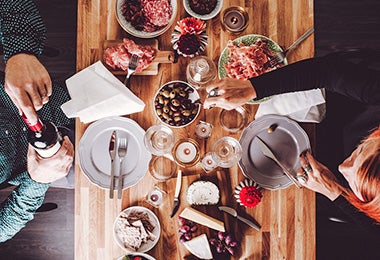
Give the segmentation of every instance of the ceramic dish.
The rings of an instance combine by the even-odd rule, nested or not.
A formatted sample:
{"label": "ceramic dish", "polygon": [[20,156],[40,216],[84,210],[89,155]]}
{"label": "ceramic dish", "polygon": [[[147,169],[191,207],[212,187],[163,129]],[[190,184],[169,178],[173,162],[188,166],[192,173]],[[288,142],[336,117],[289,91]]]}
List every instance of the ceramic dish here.
{"label": "ceramic dish", "polygon": [[[155,114],[160,121],[164,124],[170,127],[177,128],[181,128],[190,125],[198,116],[200,112],[201,107],[199,94],[196,89],[186,82],[177,80],[166,83],[162,87],[161,86],[155,95],[153,101],[153,105]],[[184,90],[185,93],[180,93],[177,91],[173,94],[171,93],[173,90],[180,90],[178,89]],[[168,93],[162,93],[167,89]],[[177,117],[181,118],[177,122]],[[183,97],[178,95],[183,95]],[[190,115],[187,114],[190,112]]]}
{"label": "ceramic dish", "polygon": [[[128,147],[127,154],[122,164],[123,180],[123,189],[133,186],[146,174],[151,156],[151,155],[146,149],[143,141],[145,132],[136,122],[131,119],[122,117],[110,117],[95,122],[88,127],[80,141],[78,151],[81,169],[91,182],[102,188],[109,189],[110,183],[110,178],[111,162],[108,149],[111,134],[115,129],[117,132],[117,137],[126,137],[128,140]],[[115,172],[115,176],[118,176],[120,164],[116,163]],[[115,179],[115,188],[118,185],[116,177]],[[118,156],[114,159],[118,163]]]}
{"label": "ceramic dish", "polygon": [[172,15],[168,24],[164,27],[163,28],[156,31],[150,32],[139,30],[132,26],[130,22],[128,22],[122,12],[122,7],[126,0],[117,0],[116,5],[116,17],[121,27],[128,33],[134,36],[141,38],[153,38],[161,35],[167,31],[172,25],[177,15],[177,1],[175,0],[170,0],[170,5],[172,8]]}
{"label": "ceramic dish", "polygon": [[[131,254],[138,253],[144,253],[152,249],[157,243],[160,238],[160,234],[161,230],[160,223],[156,215],[149,209],[145,207],[139,206],[134,206],[127,208],[121,212],[115,220],[114,225],[113,231],[115,240],[119,247],[125,251]],[[123,215],[128,215],[134,212],[141,212],[148,215],[149,221],[153,223],[155,227],[154,228],[151,233],[155,238],[152,240],[147,239],[147,242],[142,243],[140,247],[135,251],[133,251],[129,248],[124,245],[122,241],[121,234],[125,235],[124,233],[120,233],[119,221],[125,221],[119,217]],[[136,222],[129,223],[123,222],[124,225],[135,226],[132,224]],[[153,258],[148,258],[151,259]]]}
{"label": "ceramic dish", "polygon": [[[286,117],[274,115],[267,115],[253,121],[243,132],[239,141],[242,147],[243,154],[239,164],[245,176],[252,179],[262,187],[266,189],[275,190],[287,188],[293,183],[284,173],[280,167],[272,160],[263,154],[255,137],[258,136],[269,146],[279,160],[287,167],[294,170],[296,172],[300,166],[299,155],[304,151],[310,149],[310,145],[308,137],[304,130],[294,121]],[[275,130],[271,132],[267,129],[272,125],[276,125]]]}
{"label": "ceramic dish", "polygon": [[[254,34],[252,34],[248,35],[242,36],[233,40],[235,44],[243,43],[245,46],[249,46],[255,44],[258,39],[264,39],[267,43],[268,48],[273,51],[276,52],[281,52],[282,48],[275,42],[266,36]],[[229,52],[227,47],[223,49],[219,58],[218,65],[218,74],[219,78],[223,78],[226,77],[227,73],[225,66],[229,60]],[[260,103],[262,102],[269,99],[270,97],[266,98],[264,98],[260,100],[252,100],[247,103],[254,104]],[[287,62],[286,57],[283,63],[286,66]]]}
{"label": "ceramic dish", "polygon": [[[143,260],[156,260],[155,258],[147,254],[143,253],[139,253],[135,252],[137,253],[132,253],[127,255],[129,258],[129,260],[134,260],[133,257],[143,257]],[[128,259],[125,255],[118,257],[118,260],[124,260]]]}
{"label": "ceramic dish", "polygon": [[192,0],[183,0],[183,4],[185,9],[187,13],[196,18],[203,20],[208,20],[213,18],[217,15],[218,15],[222,8],[223,4],[223,0],[217,0],[215,8],[209,13],[207,14],[199,14],[194,11],[190,6],[190,1]]}

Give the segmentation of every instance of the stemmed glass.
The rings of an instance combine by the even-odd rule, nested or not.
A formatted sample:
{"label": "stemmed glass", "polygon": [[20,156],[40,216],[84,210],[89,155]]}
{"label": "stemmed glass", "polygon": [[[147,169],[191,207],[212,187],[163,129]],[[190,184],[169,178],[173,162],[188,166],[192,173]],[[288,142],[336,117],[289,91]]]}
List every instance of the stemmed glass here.
{"label": "stemmed glass", "polygon": [[149,128],[146,132],[144,138],[144,143],[148,151],[153,154],[158,156],[162,155],[171,154],[171,151],[174,145],[174,141],[175,141],[173,132],[169,127],[159,124],[158,125],[154,125]]}
{"label": "stemmed glass", "polygon": [[222,167],[223,168],[229,168],[233,166],[238,163],[238,162],[241,158],[242,154],[242,148],[239,142],[234,138],[227,136],[220,138],[213,144],[211,154],[214,161],[218,162],[218,166]]}
{"label": "stemmed glass", "polygon": [[217,69],[215,63],[209,58],[205,56],[198,56],[194,58],[193,58],[188,65],[186,71],[186,75],[188,83],[192,85],[193,87],[198,88],[199,88],[205,85],[216,78]]}

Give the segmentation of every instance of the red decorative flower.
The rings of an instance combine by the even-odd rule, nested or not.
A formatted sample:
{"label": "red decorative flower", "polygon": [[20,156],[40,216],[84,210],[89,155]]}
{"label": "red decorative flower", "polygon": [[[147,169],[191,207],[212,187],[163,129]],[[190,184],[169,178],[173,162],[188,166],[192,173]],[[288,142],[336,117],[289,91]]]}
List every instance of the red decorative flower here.
{"label": "red decorative flower", "polygon": [[193,17],[188,17],[183,19],[178,22],[179,30],[181,34],[200,34],[204,30],[206,25],[205,22],[199,19],[197,19]]}
{"label": "red decorative flower", "polygon": [[261,203],[262,193],[255,187],[251,186],[247,186],[242,188],[239,194],[240,202],[245,206],[249,208],[255,207],[260,201]]}

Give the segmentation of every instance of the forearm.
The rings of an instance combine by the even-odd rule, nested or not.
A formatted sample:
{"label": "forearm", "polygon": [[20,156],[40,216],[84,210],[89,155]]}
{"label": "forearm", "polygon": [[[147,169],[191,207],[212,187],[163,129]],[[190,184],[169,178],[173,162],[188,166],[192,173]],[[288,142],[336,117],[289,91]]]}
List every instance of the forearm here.
{"label": "forearm", "polygon": [[380,104],[380,78],[376,72],[351,63],[329,58],[315,58],[301,61],[284,67],[252,79],[250,79],[256,91],[258,99],[276,94],[320,88],[325,88],[329,90],[368,104]]}
{"label": "forearm", "polygon": [[2,0],[0,4],[1,28],[4,53],[4,60],[6,61],[13,55],[19,53],[29,53],[37,55],[41,54],[46,36],[46,29],[38,10],[33,1],[29,0]]}
{"label": "forearm", "polygon": [[15,183],[21,182],[20,183],[9,196],[0,210],[0,243],[10,239],[24,227],[29,221],[33,219],[35,211],[40,207],[44,199],[45,194],[49,186],[46,184],[40,184],[30,179],[27,172],[25,172],[18,176]]}

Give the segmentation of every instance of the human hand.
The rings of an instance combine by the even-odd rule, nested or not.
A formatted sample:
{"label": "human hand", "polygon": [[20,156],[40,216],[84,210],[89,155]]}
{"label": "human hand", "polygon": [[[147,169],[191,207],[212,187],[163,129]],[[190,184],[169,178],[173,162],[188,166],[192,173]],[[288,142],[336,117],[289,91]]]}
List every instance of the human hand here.
{"label": "human hand", "polygon": [[49,101],[49,97],[52,93],[52,83],[49,74],[45,68],[34,55],[22,53],[19,53],[9,58],[6,64],[5,73],[5,82],[4,89],[18,109],[20,113],[25,115],[32,124],[36,123],[38,121],[36,111],[43,107],[41,106]]}
{"label": "human hand", "polygon": [[252,99],[256,98],[256,92],[254,88],[249,80],[242,80],[234,79],[226,77],[222,79],[215,84],[207,86],[206,90],[209,94],[212,89],[217,89],[218,96],[212,97],[207,97],[203,105],[205,109],[215,107],[220,107],[227,110],[231,110],[239,106],[244,104],[248,101]]}
{"label": "human hand", "polygon": [[67,136],[65,136],[62,143],[61,147],[56,154],[51,157],[45,158],[40,157],[31,145],[29,145],[27,157],[27,163],[28,171],[32,179],[37,182],[42,183],[50,183],[63,177],[67,175],[72,165],[74,154],[74,148],[72,144]]}
{"label": "human hand", "polygon": [[[305,187],[314,191],[322,194],[329,198],[333,202],[342,192],[341,186],[338,181],[334,174],[324,165],[315,160],[315,159],[308,150],[305,155],[301,155],[300,160],[302,167],[298,170],[298,174],[302,175],[306,172],[308,178],[306,182],[301,184]],[[310,170],[306,171],[308,167],[309,164]]]}

